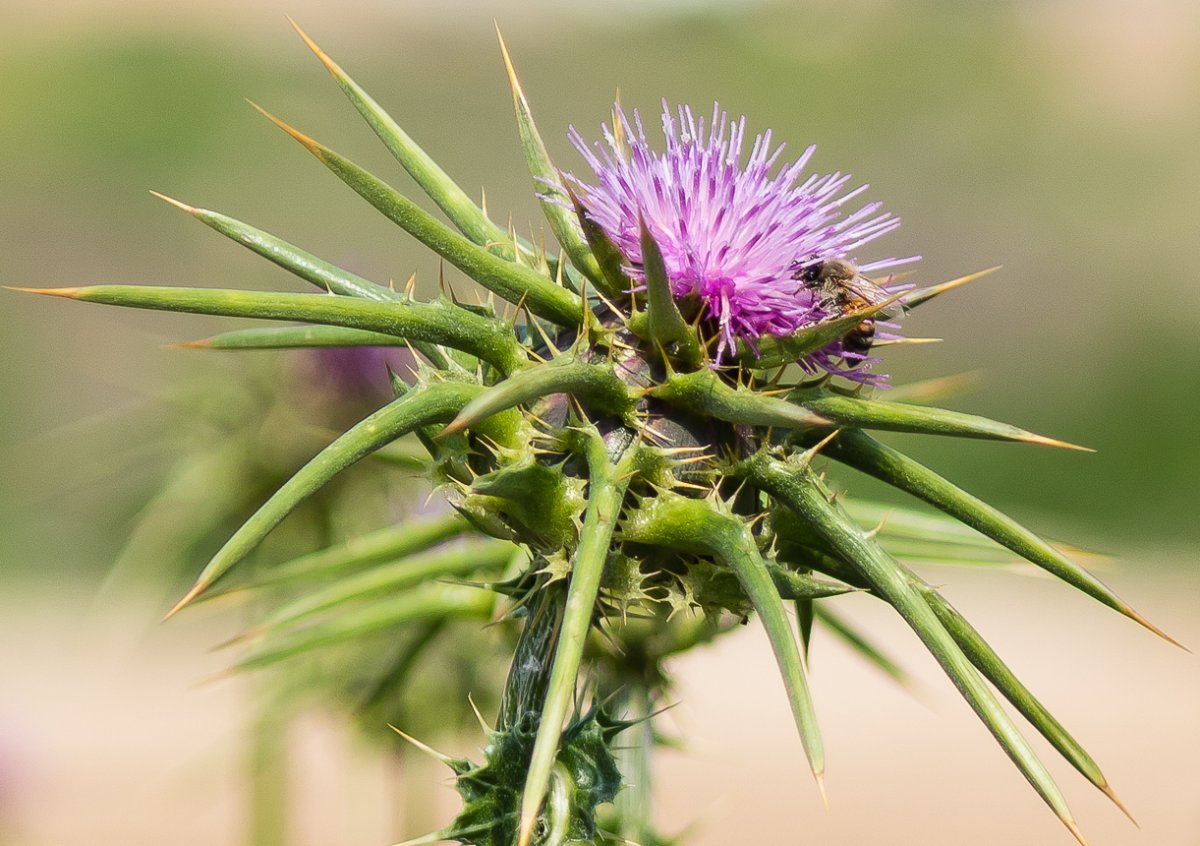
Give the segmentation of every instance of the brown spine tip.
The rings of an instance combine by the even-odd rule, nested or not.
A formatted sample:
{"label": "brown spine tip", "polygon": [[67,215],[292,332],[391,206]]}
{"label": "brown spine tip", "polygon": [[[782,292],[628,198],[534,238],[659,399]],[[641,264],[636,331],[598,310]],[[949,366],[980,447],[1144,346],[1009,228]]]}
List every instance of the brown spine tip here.
{"label": "brown spine tip", "polygon": [[28,293],[41,295],[74,299],[79,298],[83,289],[76,287],[48,288],[29,288],[25,287],[3,286],[8,290],[24,293]]}
{"label": "brown spine tip", "polygon": [[942,294],[962,286],[999,270],[1002,267],[998,265],[942,283],[928,287],[904,292],[900,295],[902,304],[907,307],[914,307],[922,304]]}
{"label": "brown spine tip", "polygon": [[1190,654],[1192,650],[1170,636],[1139,613],[1126,606],[1121,610],[1125,615],[1162,639]]}
{"label": "brown spine tip", "polygon": [[500,28],[498,22],[494,21],[495,28],[506,71],[510,84],[515,102],[522,105],[525,101],[525,97]]}
{"label": "brown spine tip", "polygon": [[466,429],[473,421],[469,418],[465,418],[460,415],[453,420],[434,436],[433,441],[439,441],[452,436]]}
{"label": "brown spine tip", "polygon": [[289,23],[307,46],[316,56],[333,76],[344,75],[340,67],[308,36],[294,19],[289,16],[286,16]]}
{"label": "brown spine tip", "polygon": [[1109,785],[1106,783],[1098,787],[1128,819],[1140,830],[1140,825],[1121,800],[1117,797],[1115,793]]}
{"label": "brown spine tip", "polygon": [[213,346],[211,338],[207,338],[190,341],[178,342],[164,345],[164,349],[209,349]]}
{"label": "brown spine tip", "polygon": [[275,116],[251,100],[245,100],[249,105],[306,148],[311,152],[318,153],[323,149],[319,143]]}
{"label": "brown spine tip", "polygon": [[1026,433],[1018,438],[1022,442],[1089,453],[1094,453],[1097,451],[1092,448],[1032,433]]}
{"label": "brown spine tip", "polygon": [[823,772],[814,772],[814,776],[824,807],[827,812],[830,810],[830,804],[825,785]]}
{"label": "brown spine tip", "polygon": [[388,727],[417,749],[444,764],[450,765],[453,760],[450,756],[436,750],[401,730],[388,722]]}
{"label": "brown spine tip", "polygon": [[196,215],[200,210],[159,192],[150,189],[149,193],[153,196],[164,201],[177,208],[191,215]]}
{"label": "brown spine tip", "polygon": [[1065,816],[1060,818],[1063,823],[1075,838],[1081,846],[1090,846],[1075,820],[1068,816]]}
{"label": "brown spine tip", "polygon": [[195,599],[208,587],[208,583],[204,582],[197,582],[188,592],[185,596],[176,603],[162,618],[161,622],[165,622],[169,620],[191,603]]}

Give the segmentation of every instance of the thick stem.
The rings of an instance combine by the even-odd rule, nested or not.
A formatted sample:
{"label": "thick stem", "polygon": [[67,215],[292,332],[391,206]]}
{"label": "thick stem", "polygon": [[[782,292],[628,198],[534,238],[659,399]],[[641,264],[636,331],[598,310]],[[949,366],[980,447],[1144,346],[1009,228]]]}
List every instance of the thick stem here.
{"label": "thick stem", "polygon": [[633,723],[622,735],[623,741],[618,750],[619,767],[627,786],[618,794],[615,804],[621,826],[619,834],[630,841],[641,844],[653,842],[654,838],[652,822],[652,774],[651,761],[653,742],[651,691],[644,682],[631,680],[624,686],[622,699],[624,719]]}
{"label": "thick stem", "polygon": [[581,450],[586,456],[589,475],[588,505],[578,547],[575,551],[563,619],[562,635],[555,649],[550,682],[541,715],[522,799],[518,846],[527,846],[532,836],[533,827],[550,782],[551,770],[556,759],[564,721],[576,688],[578,672],[588,634],[591,628],[596,600],[620,509],[629,481],[627,462],[613,465],[604,440],[594,430],[585,434]]}
{"label": "thick stem", "polygon": [[534,605],[529,611],[517,643],[501,700],[497,725],[498,731],[506,731],[517,727],[527,718],[535,721],[542,710],[550,678],[551,660],[558,642],[566,596],[564,586],[556,582],[539,590]]}

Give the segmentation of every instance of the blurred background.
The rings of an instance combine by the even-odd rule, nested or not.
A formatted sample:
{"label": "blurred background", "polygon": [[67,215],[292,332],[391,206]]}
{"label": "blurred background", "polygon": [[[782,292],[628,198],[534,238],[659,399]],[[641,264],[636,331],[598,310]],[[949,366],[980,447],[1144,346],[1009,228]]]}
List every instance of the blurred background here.
{"label": "blurred background", "polygon": [[[0,1],[0,285],[51,286],[112,282],[301,290],[300,283],[147,195],[150,188],[251,222],[381,282],[417,273],[421,289],[434,291],[438,265],[242,102],[251,99],[407,190],[393,163],[285,21],[290,13],[469,190],[485,190],[493,217],[541,226],[521,157],[491,21],[499,21],[554,159],[568,170],[582,165],[564,137],[571,123],[593,138],[617,91],[656,130],[660,98],[747,114],[752,133],[769,128],[796,153],[815,142],[815,169],[852,171],[905,225],[868,256],[923,254],[918,280],[929,284],[1000,263],[1004,270],[914,314],[907,331],[947,341],[887,351],[895,382],[980,370],[980,385],[951,404],[1098,449],[1095,455],[973,442],[905,443],[921,459],[1050,536],[1110,555],[1096,567],[1134,606],[1187,645],[1199,645],[1200,350],[1191,318],[1200,308],[1200,7],[1188,0],[956,3],[900,2],[366,0],[167,3],[162,0],[71,0],[49,4]],[[254,843],[246,823],[246,737],[257,681],[203,682],[230,664],[230,653],[208,650],[236,628],[236,612],[204,606],[160,627],[154,621],[258,496],[255,486],[316,450],[302,360],[269,353],[240,358],[163,348],[227,328],[217,319],[131,313],[3,293],[0,315],[0,843]],[[691,842],[1003,844],[1070,842],[901,626],[867,602],[846,604],[918,678],[916,696],[891,684],[832,642],[815,643],[814,682],[830,753],[831,810],[825,813],[808,778],[767,649],[754,628],[680,662],[680,705],[669,718],[692,747],[660,762],[660,819],[668,832],[696,823]],[[1200,750],[1200,663],[1048,580],[955,570],[932,574],[1097,758],[1143,827],[1139,830],[1059,768],[1084,829],[1098,846],[1200,844],[1200,790],[1193,763]],[[286,733],[292,843],[375,846],[421,833],[396,808],[415,782],[333,715],[317,710],[298,715]],[[173,531],[193,521],[216,527],[183,543],[129,550],[129,537],[184,455],[210,456],[236,438],[260,464],[221,476],[221,507],[194,494],[162,520]],[[450,789],[429,796],[433,824],[457,807]],[[876,493],[863,479],[846,478],[851,493]],[[341,514],[344,527],[388,518]],[[471,737],[446,742],[464,752],[479,744]]]}

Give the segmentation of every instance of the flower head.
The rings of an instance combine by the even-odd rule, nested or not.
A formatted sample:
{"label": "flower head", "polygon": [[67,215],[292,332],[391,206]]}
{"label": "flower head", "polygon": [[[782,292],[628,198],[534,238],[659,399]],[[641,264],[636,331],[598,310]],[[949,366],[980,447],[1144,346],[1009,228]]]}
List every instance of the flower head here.
{"label": "flower head", "polygon": [[[837,172],[800,179],[815,148],[810,146],[799,158],[772,173],[785,147],[772,147],[770,130],[755,138],[744,165],[745,117],[733,120],[714,103],[711,120],[697,119],[689,107],[680,106],[675,117],[664,101],[662,119],[666,150],[659,153],[648,144],[639,113],[634,110],[632,126],[618,105],[614,112],[614,128],[602,127],[606,144],[589,145],[572,126],[570,137],[596,175],[595,186],[572,177],[587,212],[626,257],[631,277],[641,280],[640,215],[662,251],[675,298],[694,298],[719,329],[718,360],[741,339],[752,347],[762,335],[785,336],[832,314],[830,299],[801,278],[803,269],[831,259],[851,260],[857,248],[899,226],[900,221],[873,202],[847,214],[843,207],[869,186],[845,190],[852,176]],[[865,379],[862,357],[846,356],[839,341],[800,363]],[[857,266],[860,272],[872,273],[912,260],[891,258]]]}

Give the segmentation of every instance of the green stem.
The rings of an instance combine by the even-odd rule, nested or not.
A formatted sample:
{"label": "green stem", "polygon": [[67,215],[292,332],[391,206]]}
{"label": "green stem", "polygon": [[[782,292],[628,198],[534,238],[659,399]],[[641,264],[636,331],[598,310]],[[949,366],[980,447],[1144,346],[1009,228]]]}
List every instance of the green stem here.
{"label": "green stem", "polygon": [[643,681],[628,680],[622,700],[624,704],[624,720],[633,723],[622,736],[624,740],[618,752],[620,767],[626,786],[618,795],[615,803],[622,828],[618,833],[630,841],[641,844],[653,842],[654,838],[652,822],[652,753],[654,742],[651,715],[652,706],[650,689]]}
{"label": "green stem", "polygon": [[589,473],[588,505],[578,547],[574,557],[564,612],[562,630],[555,650],[546,699],[543,705],[522,799],[518,846],[527,846],[532,835],[533,827],[549,786],[564,722],[576,687],[579,668],[592,622],[601,579],[629,479],[627,463],[615,466],[611,463],[604,440],[594,431],[584,436],[583,451],[587,460]]}

